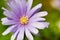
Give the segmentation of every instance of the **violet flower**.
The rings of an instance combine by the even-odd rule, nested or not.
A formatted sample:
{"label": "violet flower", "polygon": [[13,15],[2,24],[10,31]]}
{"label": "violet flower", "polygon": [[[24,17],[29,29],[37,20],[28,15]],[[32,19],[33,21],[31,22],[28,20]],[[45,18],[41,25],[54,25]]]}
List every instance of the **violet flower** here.
{"label": "violet flower", "polygon": [[[12,0],[11,2],[7,2],[7,3],[10,8],[10,10],[8,10],[4,8],[3,7],[4,13],[4,14],[6,17],[1,19],[3,25],[10,25],[10,27],[8,27],[8,29],[3,32],[2,35],[6,35],[11,32],[13,32],[13,35],[11,36],[11,40],[14,40],[16,37],[16,40],[23,40],[24,36],[24,32],[25,33],[27,38],[29,39],[27,40],[34,40],[32,35],[33,34],[35,34],[35,35],[39,33],[38,29],[43,29],[48,27],[49,23],[47,22],[43,22],[47,19],[41,17],[48,15],[46,14],[49,14],[45,11],[40,12],[36,11],[40,8],[41,8],[42,4],[39,4],[32,8],[31,8],[33,1],[34,0],[27,0],[29,1],[23,0]],[[31,34],[31,33],[32,33],[32,34]]]}

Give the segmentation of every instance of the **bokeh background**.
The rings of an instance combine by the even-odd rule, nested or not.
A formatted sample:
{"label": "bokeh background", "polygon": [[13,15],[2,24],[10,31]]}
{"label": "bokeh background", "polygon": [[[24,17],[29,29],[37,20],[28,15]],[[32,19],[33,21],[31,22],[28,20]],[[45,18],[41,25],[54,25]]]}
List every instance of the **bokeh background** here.
{"label": "bokeh background", "polygon": [[[42,30],[39,30],[40,34],[39,36],[33,35],[34,36],[34,40],[60,40],[60,12],[59,8],[54,7],[51,5],[51,1],[53,0],[34,0],[33,4],[32,8],[33,7],[38,4],[41,3],[43,4],[42,9],[41,7],[40,11],[47,11],[48,13],[49,14],[45,17],[46,19],[46,21],[50,23],[49,27]],[[0,20],[0,39],[1,40],[10,40],[12,33],[7,34],[9,35],[3,36],[2,37],[2,32],[4,32],[8,27],[9,26],[2,25],[1,22]],[[0,0],[0,19],[1,21],[1,18],[5,17],[3,14],[3,12],[2,7],[3,7],[7,8],[6,1],[7,0]],[[27,40],[26,36],[25,38],[24,36],[24,40]]]}

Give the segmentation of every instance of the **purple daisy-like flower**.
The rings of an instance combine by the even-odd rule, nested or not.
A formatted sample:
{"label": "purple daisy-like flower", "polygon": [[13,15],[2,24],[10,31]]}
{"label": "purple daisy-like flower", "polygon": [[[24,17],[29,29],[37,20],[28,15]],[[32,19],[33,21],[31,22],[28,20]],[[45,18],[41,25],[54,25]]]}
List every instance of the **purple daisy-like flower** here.
{"label": "purple daisy-like flower", "polygon": [[[4,8],[3,7],[4,13],[4,14],[6,17],[1,19],[3,25],[13,25],[9,27],[8,28],[8,29],[3,32],[2,35],[6,35],[11,32],[13,32],[13,35],[11,36],[11,40],[14,40],[16,37],[16,40],[23,40],[24,36],[24,32],[25,33],[27,38],[29,39],[27,40],[34,40],[32,35],[33,34],[38,34],[39,33],[38,29],[43,29],[48,27],[49,23],[47,22],[43,22],[47,19],[41,17],[48,15],[46,14],[49,14],[45,11],[40,12],[36,11],[40,8],[41,8],[42,4],[38,4],[38,5],[32,8],[31,8],[33,0],[27,0],[29,1],[23,0],[12,0],[11,2],[7,2],[7,3],[10,8],[10,10],[8,10]],[[31,33],[32,33],[32,34],[31,34]]]}

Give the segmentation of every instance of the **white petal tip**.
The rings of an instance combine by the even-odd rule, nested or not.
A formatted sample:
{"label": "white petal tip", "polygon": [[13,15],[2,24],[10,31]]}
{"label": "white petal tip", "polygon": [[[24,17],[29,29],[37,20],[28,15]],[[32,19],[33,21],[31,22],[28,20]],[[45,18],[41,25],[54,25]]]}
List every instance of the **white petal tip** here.
{"label": "white petal tip", "polygon": [[40,33],[38,32],[34,35],[38,35]]}
{"label": "white petal tip", "polygon": [[36,36],[40,36],[40,33],[37,33]]}
{"label": "white petal tip", "polygon": [[48,14],[48,12],[46,11],[42,11],[41,13],[42,15],[40,16],[47,16]]}
{"label": "white petal tip", "polygon": [[3,21],[3,18],[0,20]]}
{"label": "white petal tip", "polygon": [[46,22],[45,27],[46,28],[48,28],[50,23],[48,22]]}
{"label": "white petal tip", "polygon": [[3,7],[2,8],[3,10],[7,10]]}
{"label": "white petal tip", "polygon": [[14,40],[14,37],[12,35],[11,40]]}
{"label": "white petal tip", "polygon": [[39,5],[42,6],[41,2]]}
{"label": "white petal tip", "polygon": [[42,6],[41,2],[40,4],[37,5],[37,7],[41,8]]}
{"label": "white petal tip", "polygon": [[5,33],[2,33],[2,35],[5,35]]}
{"label": "white petal tip", "polygon": [[36,36],[39,32],[38,29],[35,33]]}
{"label": "white petal tip", "polygon": [[2,22],[5,20],[2,18],[1,21],[3,25],[6,23]]}
{"label": "white petal tip", "polygon": [[48,13],[49,12],[45,11],[45,15],[48,15]]}
{"label": "white petal tip", "polygon": [[50,23],[47,22],[47,29]]}
{"label": "white petal tip", "polygon": [[8,18],[2,18],[1,21],[3,21]]}
{"label": "white petal tip", "polygon": [[5,9],[3,6],[2,9]]}
{"label": "white petal tip", "polygon": [[3,21],[2,24],[4,25]]}

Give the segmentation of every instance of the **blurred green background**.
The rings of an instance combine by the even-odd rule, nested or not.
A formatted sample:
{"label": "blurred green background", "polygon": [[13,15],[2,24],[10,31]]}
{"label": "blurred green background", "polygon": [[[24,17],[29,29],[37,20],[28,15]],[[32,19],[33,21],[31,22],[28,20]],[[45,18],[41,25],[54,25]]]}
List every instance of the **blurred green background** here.
{"label": "blurred green background", "polygon": [[[34,40],[60,40],[60,11],[56,9],[55,9],[50,5],[50,1],[52,0],[34,0],[33,5],[34,6],[40,3],[44,4],[43,5],[40,11],[47,11],[48,13],[49,14],[45,17],[46,19],[46,21],[50,23],[49,27],[42,30],[38,30],[40,31],[40,36],[32,35],[34,36]],[[8,27],[9,26],[2,25],[0,20],[0,40],[10,40],[12,34],[11,33],[5,36],[2,36],[2,32],[4,32]],[[0,0],[0,19],[4,17],[2,7],[7,7],[6,4],[6,0]],[[26,36],[24,39],[25,40],[27,40]]]}

